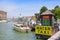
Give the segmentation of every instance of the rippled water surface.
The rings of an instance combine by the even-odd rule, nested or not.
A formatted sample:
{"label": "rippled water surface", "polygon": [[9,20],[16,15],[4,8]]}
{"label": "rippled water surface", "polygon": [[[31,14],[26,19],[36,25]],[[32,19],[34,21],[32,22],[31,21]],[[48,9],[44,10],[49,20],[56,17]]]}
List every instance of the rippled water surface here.
{"label": "rippled water surface", "polygon": [[13,31],[13,26],[14,22],[10,22],[6,23],[0,23],[0,40],[39,40],[41,39],[36,39],[35,36],[34,32],[26,33],[21,33],[14,30]]}

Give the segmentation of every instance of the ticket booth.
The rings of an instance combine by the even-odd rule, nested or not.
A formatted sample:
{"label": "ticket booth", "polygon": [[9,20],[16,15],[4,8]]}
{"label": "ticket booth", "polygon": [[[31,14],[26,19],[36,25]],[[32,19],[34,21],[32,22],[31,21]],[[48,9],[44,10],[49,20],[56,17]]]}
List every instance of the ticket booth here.
{"label": "ticket booth", "polygon": [[55,22],[54,15],[54,14],[49,11],[45,11],[47,12],[41,14],[41,24],[44,26],[54,26],[54,20]]}
{"label": "ticket booth", "polygon": [[51,37],[55,32],[54,27],[55,18],[54,20],[54,14],[47,10],[48,11],[43,12],[41,15],[41,25],[36,25],[35,30],[36,38],[40,37],[47,38]]}

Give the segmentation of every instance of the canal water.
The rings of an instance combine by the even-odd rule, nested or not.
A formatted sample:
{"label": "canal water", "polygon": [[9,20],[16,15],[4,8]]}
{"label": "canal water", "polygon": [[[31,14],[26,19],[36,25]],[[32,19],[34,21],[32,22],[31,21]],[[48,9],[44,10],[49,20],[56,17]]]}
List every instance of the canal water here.
{"label": "canal water", "polygon": [[13,30],[13,26],[14,22],[10,22],[6,23],[0,23],[0,40],[39,40],[41,39],[36,39],[35,36],[34,32],[26,33],[16,32],[18,31]]}

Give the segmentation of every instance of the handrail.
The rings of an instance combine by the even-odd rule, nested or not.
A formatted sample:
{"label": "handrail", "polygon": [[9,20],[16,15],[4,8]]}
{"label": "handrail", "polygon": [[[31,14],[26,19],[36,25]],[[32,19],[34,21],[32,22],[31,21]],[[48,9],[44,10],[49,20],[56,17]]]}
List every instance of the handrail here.
{"label": "handrail", "polygon": [[56,33],[47,40],[60,40],[60,31],[59,31]]}

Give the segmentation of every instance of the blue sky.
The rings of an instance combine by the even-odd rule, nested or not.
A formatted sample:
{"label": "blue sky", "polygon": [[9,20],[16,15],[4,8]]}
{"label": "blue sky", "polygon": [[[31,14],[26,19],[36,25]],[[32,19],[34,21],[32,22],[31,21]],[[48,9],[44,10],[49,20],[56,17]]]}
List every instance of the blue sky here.
{"label": "blue sky", "polygon": [[42,6],[46,6],[48,9],[52,9],[57,5],[59,5],[60,7],[60,1],[58,0],[0,0],[0,10],[3,10],[7,12],[7,17],[10,18],[14,17],[18,17],[21,12],[22,17],[23,16],[31,16],[35,14],[36,13],[38,13]]}

